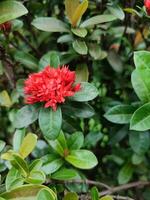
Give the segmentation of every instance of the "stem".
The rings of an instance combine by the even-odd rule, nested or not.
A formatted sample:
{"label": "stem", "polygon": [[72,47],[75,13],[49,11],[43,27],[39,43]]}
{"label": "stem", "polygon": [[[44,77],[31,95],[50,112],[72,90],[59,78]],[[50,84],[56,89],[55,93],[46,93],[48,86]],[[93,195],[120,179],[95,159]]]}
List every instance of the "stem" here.
{"label": "stem", "polygon": [[20,32],[16,31],[14,31],[14,35],[18,36],[21,40],[25,42],[33,51],[34,52],[36,53],[37,57],[40,57],[41,55],[39,51],[25,38]]}
{"label": "stem", "polygon": [[115,193],[121,191],[128,190],[129,189],[139,187],[137,188],[146,186],[150,185],[150,182],[146,181],[138,181],[136,182],[130,183],[123,185],[115,187],[112,187],[112,188],[105,191],[102,191],[101,193],[102,197],[103,195],[107,195]]}

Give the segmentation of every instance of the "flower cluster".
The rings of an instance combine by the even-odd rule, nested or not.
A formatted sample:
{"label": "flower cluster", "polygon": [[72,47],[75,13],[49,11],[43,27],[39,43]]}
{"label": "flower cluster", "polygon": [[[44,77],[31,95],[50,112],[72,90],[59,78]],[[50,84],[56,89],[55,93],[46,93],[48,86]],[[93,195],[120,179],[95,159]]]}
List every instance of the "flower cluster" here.
{"label": "flower cluster", "polygon": [[150,15],[150,0],[145,0],[144,3],[146,10],[148,15]]}
{"label": "flower cluster", "polygon": [[57,109],[57,104],[64,103],[66,97],[73,96],[74,94],[80,90],[80,84],[73,85],[75,84],[75,72],[70,70],[65,66],[57,68],[53,68],[49,66],[48,66],[41,71],[42,72],[30,74],[28,78],[25,82],[24,92],[25,94],[25,100],[27,104],[33,104],[39,102],[44,102],[46,108],[48,107],[52,107],[54,111]]}
{"label": "flower cluster", "polygon": [[1,30],[9,32],[11,29],[11,24],[12,26],[11,22],[7,21],[9,22],[2,23],[4,24],[0,24],[0,28]]}

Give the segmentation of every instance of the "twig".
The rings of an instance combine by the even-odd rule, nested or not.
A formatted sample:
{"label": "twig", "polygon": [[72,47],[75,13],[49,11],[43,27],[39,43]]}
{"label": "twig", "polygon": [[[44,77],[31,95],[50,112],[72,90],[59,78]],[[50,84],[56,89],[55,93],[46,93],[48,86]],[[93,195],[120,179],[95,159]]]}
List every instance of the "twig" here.
{"label": "twig", "polygon": [[20,32],[16,31],[14,31],[14,35],[16,35],[23,41],[36,53],[37,57],[40,57],[41,56],[39,51],[25,38]]}
{"label": "twig", "polygon": [[112,188],[105,191],[102,191],[101,194],[102,196],[111,194],[121,191],[128,190],[128,189],[137,187],[139,187],[137,188],[146,186],[150,185],[150,182],[146,181],[137,181],[139,182],[135,182],[119,186],[115,187],[112,187]]}
{"label": "twig", "polygon": [[88,185],[94,185],[98,187],[103,187],[109,189],[107,190],[111,190],[111,187],[101,182],[94,181],[86,179],[84,180],[73,180],[65,181],[65,183],[77,183],[81,184],[84,183]]}

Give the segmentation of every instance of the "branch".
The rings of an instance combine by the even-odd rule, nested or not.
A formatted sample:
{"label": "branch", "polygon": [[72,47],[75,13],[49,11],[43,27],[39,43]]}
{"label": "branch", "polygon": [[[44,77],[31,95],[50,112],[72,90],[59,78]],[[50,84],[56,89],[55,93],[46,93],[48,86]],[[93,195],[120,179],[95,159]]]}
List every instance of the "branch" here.
{"label": "branch", "polygon": [[94,181],[86,179],[84,180],[73,180],[65,181],[65,183],[76,183],[80,184],[84,183],[88,185],[94,185],[98,187],[103,187],[109,189],[107,190],[111,190],[111,187],[101,182]]}
{"label": "branch", "polygon": [[121,191],[127,190],[133,188],[138,187],[138,188],[150,185],[150,182],[146,181],[139,181],[135,182],[119,186],[115,187],[113,187],[110,189],[103,191],[100,193],[102,196],[111,194]]}
{"label": "branch", "polygon": [[14,35],[16,35],[30,47],[33,51],[34,52],[36,53],[37,57],[40,57],[41,55],[39,51],[25,38],[20,32],[16,31],[14,31]]}

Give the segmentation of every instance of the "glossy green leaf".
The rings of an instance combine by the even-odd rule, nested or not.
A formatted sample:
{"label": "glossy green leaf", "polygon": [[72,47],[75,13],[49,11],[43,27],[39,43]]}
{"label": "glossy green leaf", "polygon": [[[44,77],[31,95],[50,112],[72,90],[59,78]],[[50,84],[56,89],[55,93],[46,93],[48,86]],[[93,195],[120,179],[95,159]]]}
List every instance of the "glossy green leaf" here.
{"label": "glossy green leaf", "polygon": [[20,62],[22,64],[27,68],[32,70],[36,70],[38,66],[38,60],[32,55],[28,53],[22,51],[18,51],[16,52],[14,57],[16,61]]}
{"label": "glossy green leaf", "polygon": [[23,160],[19,155],[15,154],[13,154],[13,159],[11,161],[12,166],[17,169],[21,171],[22,175],[25,177],[28,175],[29,171],[28,165],[27,165],[26,161]]}
{"label": "glossy green leaf", "polygon": [[149,51],[145,51],[141,50],[143,51],[138,51],[134,53],[134,61],[136,68],[150,68],[150,52]]}
{"label": "glossy green leaf", "polygon": [[131,78],[132,84],[135,91],[137,95],[141,101],[146,102],[150,101],[150,78],[149,80],[150,74],[150,68],[142,67],[143,68],[138,68],[133,71]]}
{"label": "glossy green leaf", "polygon": [[99,194],[98,190],[95,186],[93,187],[92,187],[90,192],[91,194],[91,200],[99,200]]}
{"label": "glossy green leaf", "polygon": [[73,134],[68,138],[67,143],[68,141],[68,146],[69,150],[73,150],[80,149],[83,145],[84,141],[84,137],[82,132],[77,132]]}
{"label": "glossy green leaf", "polygon": [[72,45],[73,45],[73,48],[78,54],[85,55],[88,53],[88,49],[86,43],[83,41],[75,40]]}
{"label": "glossy green leaf", "polygon": [[61,169],[53,174],[52,173],[52,177],[51,175],[52,179],[61,180],[68,180],[76,178],[78,175],[76,171],[72,169],[68,169],[65,168]]}
{"label": "glossy green leaf", "polygon": [[17,129],[15,132],[14,136],[13,137],[13,149],[15,152],[19,152],[20,147],[22,143],[23,139],[25,135],[25,129]]}
{"label": "glossy green leaf", "polygon": [[46,173],[44,174],[51,174],[58,170],[63,164],[64,163],[63,159],[62,159],[59,157],[51,154],[47,154],[49,155],[46,155],[42,158],[43,162],[42,170]]}
{"label": "glossy green leaf", "polygon": [[84,21],[80,26],[80,27],[84,28],[92,26],[103,23],[114,21],[116,18],[114,15],[110,15],[108,14],[106,15],[98,15],[90,18]]}
{"label": "glossy green leaf", "polygon": [[52,52],[50,56],[50,65],[51,67],[58,68],[60,65],[60,60],[58,54],[59,53],[53,52]]}
{"label": "glossy green leaf", "polygon": [[64,156],[64,149],[60,142],[56,139],[57,140],[48,140],[48,142],[55,152],[57,152],[59,155]]}
{"label": "glossy green leaf", "polygon": [[69,32],[68,27],[67,29],[66,24],[62,22],[62,21],[52,17],[37,17],[39,18],[34,19],[32,23],[32,25],[36,27],[38,29],[43,31],[52,32]]}
{"label": "glossy green leaf", "polygon": [[117,5],[112,5],[107,7],[108,9],[111,13],[112,14],[116,17],[121,20],[124,20],[125,16],[125,15],[122,9]]}
{"label": "glossy green leaf", "polygon": [[63,199],[64,200],[79,200],[79,198],[77,194],[73,192],[68,192]]}
{"label": "glossy green leaf", "polygon": [[37,143],[37,137],[36,135],[32,133],[28,133],[24,139],[23,140],[19,150],[19,154],[23,157],[21,158],[26,158],[33,150],[35,147]]}
{"label": "glossy green leaf", "polygon": [[141,155],[134,153],[132,156],[131,160],[133,165],[139,165],[143,162],[145,158],[144,155]]}
{"label": "glossy green leaf", "polygon": [[0,106],[9,107],[13,106],[12,105],[12,101],[7,91],[6,90],[2,90],[4,91],[0,92]]}
{"label": "glossy green leaf", "polygon": [[60,132],[62,123],[62,116],[61,109],[59,106],[56,111],[54,111],[50,108],[43,108],[40,110],[39,119],[39,124],[40,128],[43,133],[43,134],[46,138],[51,140],[52,139],[56,139],[58,136]]}
{"label": "glossy green leaf", "polygon": [[88,33],[86,29],[84,28],[72,28],[71,30],[73,33],[74,34],[77,36],[82,37],[80,38],[84,38],[87,34]]}
{"label": "glossy green leaf", "polygon": [[12,20],[28,13],[27,9],[23,6],[23,4],[17,1],[9,0],[4,0],[6,1],[1,1],[0,4],[0,24],[1,24],[8,21]]}
{"label": "glossy green leaf", "polygon": [[56,200],[56,196],[54,192],[50,189],[47,187],[43,185],[34,185],[28,184],[30,185],[25,185],[17,188],[8,192],[3,193],[0,195],[2,198],[6,198],[8,200],[22,200],[20,199],[25,200],[37,200],[37,196],[40,190],[45,189],[46,189],[52,194],[53,198],[53,200]]}
{"label": "glossy green leaf", "polygon": [[134,152],[140,155],[142,155],[147,152],[150,146],[150,136],[149,132],[141,132],[131,131],[129,137],[129,139],[130,145]]}
{"label": "glossy green leaf", "polygon": [[0,152],[3,150],[6,144],[4,141],[0,140]]}
{"label": "glossy green leaf", "polygon": [[69,100],[81,102],[88,101],[92,100],[97,97],[98,93],[98,91],[96,87],[90,83],[86,82],[81,82],[81,87],[80,91],[76,92],[74,96],[69,98],[71,99]]}
{"label": "glossy green leaf", "polygon": [[40,170],[42,166],[43,162],[41,159],[37,159],[35,160],[30,164],[29,169],[30,172],[34,170],[35,171],[36,170]]}
{"label": "glossy green leaf", "polygon": [[133,166],[131,164],[127,164],[123,166],[120,171],[118,176],[118,180],[119,184],[125,184],[129,182],[132,177],[133,173]]}
{"label": "glossy green leaf", "polygon": [[45,182],[46,178],[45,174],[41,171],[37,170],[32,170],[27,178],[26,177],[26,182],[32,184],[43,184]]}
{"label": "glossy green leaf", "polygon": [[49,190],[45,189],[43,189],[40,191],[39,192],[37,196],[37,200],[56,200],[56,199],[53,193],[52,194]]}
{"label": "glossy green leaf", "polygon": [[122,124],[126,124],[129,123],[132,116],[136,109],[136,107],[131,105],[118,105],[116,106],[115,106],[108,110],[104,116],[106,119],[114,123]]}
{"label": "glossy green leaf", "polygon": [[7,175],[5,183],[6,187],[6,190],[10,190],[14,189],[14,188],[22,185],[24,181],[23,177],[21,175],[20,171],[17,169],[13,167],[9,170],[9,171]]}
{"label": "glossy green leaf", "polygon": [[148,104],[145,104],[135,111],[131,119],[130,124],[130,129],[132,130],[141,131],[145,131],[150,129],[150,103],[146,103]]}
{"label": "glossy green leaf", "polygon": [[77,83],[84,82],[88,82],[89,75],[88,66],[85,64],[81,64],[77,66],[76,69],[76,81]]}
{"label": "glossy green leaf", "polygon": [[91,43],[88,45],[89,49],[89,54],[90,54],[93,59],[94,57],[94,60],[98,60],[101,59],[102,51],[100,47],[100,44],[92,43]]}
{"label": "glossy green leaf", "polygon": [[18,111],[16,114],[15,118],[13,122],[14,127],[17,128],[22,128],[26,127],[36,121],[38,117],[39,109],[34,106],[31,106],[27,105],[23,107],[19,110]]}
{"label": "glossy green leaf", "polygon": [[102,200],[114,200],[112,196],[108,195],[105,196],[99,199]]}
{"label": "glossy green leaf", "polygon": [[81,169],[90,169],[96,166],[98,163],[97,159],[93,153],[87,150],[74,150],[70,151],[70,154],[66,157],[65,158],[66,162],[67,161],[74,166]]}
{"label": "glossy green leaf", "polygon": [[94,110],[88,103],[76,102],[71,102],[68,104],[64,104],[66,105],[62,106],[62,110],[67,114],[65,115],[72,116],[82,118],[89,118],[93,116],[94,114],[95,116],[95,112]]}
{"label": "glossy green leaf", "polygon": [[113,69],[115,72],[120,73],[123,71],[123,63],[121,59],[120,55],[113,50],[110,50],[108,53],[107,59],[110,65]]}

